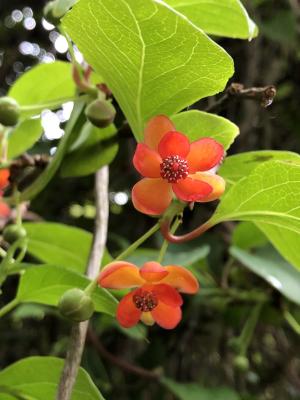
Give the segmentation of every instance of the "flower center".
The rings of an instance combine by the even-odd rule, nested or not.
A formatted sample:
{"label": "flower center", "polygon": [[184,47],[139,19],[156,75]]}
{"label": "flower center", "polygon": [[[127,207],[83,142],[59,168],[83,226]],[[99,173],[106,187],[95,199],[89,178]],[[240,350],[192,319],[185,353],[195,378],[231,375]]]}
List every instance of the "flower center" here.
{"label": "flower center", "polygon": [[133,296],[133,301],[136,307],[142,311],[143,312],[147,312],[151,311],[158,305],[158,301],[156,296],[153,292],[149,291],[143,291],[141,290]]}
{"label": "flower center", "polygon": [[184,179],[188,176],[189,170],[187,161],[183,158],[177,155],[172,155],[162,160],[164,161],[160,164],[161,176],[162,178],[167,180],[170,183],[177,183],[179,179]]}

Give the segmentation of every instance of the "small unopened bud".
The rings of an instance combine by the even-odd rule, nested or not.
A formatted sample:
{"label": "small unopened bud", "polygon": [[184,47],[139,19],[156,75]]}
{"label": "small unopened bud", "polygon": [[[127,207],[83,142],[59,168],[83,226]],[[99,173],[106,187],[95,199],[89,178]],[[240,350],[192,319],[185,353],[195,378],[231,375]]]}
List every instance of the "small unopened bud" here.
{"label": "small unopened bud", "polygon": [[16,224],[12,224],[5,227],[3,233],[3,237],[5,241],[11,244],[18,240],[26,237],[27,235],[25,228]]}
{"label": "small unopened bud", "polygon": [[18,104],[13,98],[7,97],[1,97],[0,100],[0,123],[5,126],[13,126],[17,124],[19,119],[20,113],[20,108]]}
{"label": "small unopened bud", "polygon": [[89,104],[86,108],[85,114],[88,120],[95,126],[100,128],[104,128],[110,125],[113,121],[116,115],[116,111],[113,105],[109,101],[98,99]]}
{"label": "small unopened bud", "polygon": [[239,355],[235,357],[233,363],[235,368],[240,371],[245,372],[249,370],[249,362],[248,358],[242,355]]}
{"label": "small unopened bud", "polygon": [[62,315],[71,320],[77,322],[81,322],[89,319],[93,315],[94,309],[94,305],[91,297],[82,290],[77,288],[72,289],[68,290],[64,293],[59,302],[58,307]]}

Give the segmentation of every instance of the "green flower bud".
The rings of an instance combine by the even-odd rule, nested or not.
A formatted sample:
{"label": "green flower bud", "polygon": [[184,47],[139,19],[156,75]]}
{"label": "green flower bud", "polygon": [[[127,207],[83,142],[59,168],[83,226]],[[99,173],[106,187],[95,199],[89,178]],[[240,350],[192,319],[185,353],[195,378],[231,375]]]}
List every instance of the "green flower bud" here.
{"label": "green flower bud", "polygon": [[24,227],[14,224],[13,225],[9,225],[5,227],[3,233],[3,237],[5,241],[11,244],[18,240],[18,239],[25,238],[27,235],[27,233]]}
{"label": "green flower bud", "polygon": [[85,114],[88,120],[95,126],[100,128],[104,128],[110,125],[113,121],[116,115],[116,111],[113,105],[109,101],[98,99],[88,105],[85,110]]}
{"label": "green flower bud", "polygon": [[83,290],[76,288],[65,291],[59,302],[58,307],[62,315],[71,320],[77,322],[81,322],[89,319],[93,315],[94,309],[94,305],[92,300],[90,296],[86,294]]}
{"label": "green flower bud", "polygon": [[18,104],[13,98],[7,97],[1,97],[0,100],[0,123],[5,126],[13,126],[17,124],[19,119],[20,113],[20,109]]}
{"label": "green flower bud", "polygon": [[242,355],[239,355],[234,358],[233,364],[236,369],[242,372],[245,372],[249,370],[249,366],[250,366],[248,358]]}

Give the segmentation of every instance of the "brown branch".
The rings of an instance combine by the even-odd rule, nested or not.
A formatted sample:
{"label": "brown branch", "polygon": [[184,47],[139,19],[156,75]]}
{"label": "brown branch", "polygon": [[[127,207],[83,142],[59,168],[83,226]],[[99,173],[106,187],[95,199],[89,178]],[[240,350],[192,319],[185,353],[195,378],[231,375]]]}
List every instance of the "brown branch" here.
{"label": "brown branch", "polygon": [[232,83],[226,90],[224,95],[218,100],[213,104],[205,109],[206,112],[210,112],[218,110],[222,108],[229,100],[233,98],[238,99],[245,99],[258,101],[262,107],[267,107],[271,105],[276,95],[276,88],[271,85],[263,87],[255,87],[245,88],[243,84],[239,83]]}
{"label": "brown branch", "polygon": [[161,222],[160,227],[161,232],[164,238],[168,241],[172,243],[177,243],[177,244],[186,242],[194,239],[200,236],[213,226],[209,221],[196,228],[192,231],[183,235],[178,236],[173,234],[171,231],[171,220],[167,219],[163,219]]}
{"label": "brown branch", "polygon": [[110,353],[103,345],[98,337],[90,327],[88,330],[88,339],[93,346],[100,355],[126,372],[133,374],[146,379],[154,380],[158,380],[162,375],[156,372],[150,371],[138,366],[133,365],[122,359]]}
{"label": "brown branch", "polygon": [[[109,209],[108,190],[108,167],[106,166],[98,171],[95,176],[96,206],[96,217],[93,240],[86,273],[89,278],[93,279],[97,276],[104,253],[107,235]],[[74,323],[72,327],[70,341],[63,370],[61,375],[56,400],[68,400],[71,398],[73,387],[75,383],[83,352],[89,321],[87,321],[80,323]]]}

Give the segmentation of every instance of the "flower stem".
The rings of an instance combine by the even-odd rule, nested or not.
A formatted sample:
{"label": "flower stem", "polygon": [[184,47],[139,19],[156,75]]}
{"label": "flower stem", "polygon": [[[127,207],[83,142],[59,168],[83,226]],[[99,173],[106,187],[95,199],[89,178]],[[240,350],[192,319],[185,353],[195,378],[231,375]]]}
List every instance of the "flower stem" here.
{"label": "flower stem", "polygon": [[186,234],[179,236],[174,235],[170,230],[170,224],[171,220],[165,219],[163,219],[161,223],[161,227],[160,227],[162,235],[163,235],[166,240],[172,243],[183,243],[194,239],[198,237],[204,233],[214,225],[210,220],[206,222],[197,228],[190,232]]}
{"label": "flower stem", "polygon": [[7,314],[9,312],[13,309],[19,304],[19,300],[16,298],[15,298],[0,309],[0,318]]}
{"label": "flower stem", "polygon": [[298,322],[289,311],[286,310],[284,313],[284,317],[287,322],[293,330],[293,331],[299,335],[300,335],[300,324]]}
{"label": "flower stem", "polygon": [[[169,241],[165,239],[161,247],[157,261],[157,262],[161,264],[165,255],[166,252],[169,245]],[[171,228],[170,231],[171,234],[174,234],[181,223],[182,222],[180,218],[177,218]]]}
{"label": "flower stem", "polygon": [[157,222],[154,226],[143,235],[136,241],[133,243],[115,259],[115,261],[119,261],[120,260],[125,259],[135,250],[150,237],[157,231],[159,230],[160,226],[160,222]]}
{"label": "flower stem", "polygon": [[50,110],[58,108],[63,104],[67,102],[74,102],[84,100],[89,98],[89,95],[83,95],[81,96],[74,96],[70,97],[62,98],[48,102],[48,103],[23,106],[20,107],[21,112],[26,112],[39,113],[45,109],[50,109]]}
{"label": "flower stem", "polygon": [[263,303],[259,302],[253,309],[249,317],[246,322],[239,339],[241,345],[241,349],[240,353],[241,355],[245,355],[246,353],[252,338],[255,329],[259,318]]}
{"label": "flower stem", "polygon": [[[159,229],[160,225],[158,221],[155,225],[136,241],[130,245],[127,249],[118,256],[114,261],[118,261],[126,258],[136,249]],[[91,281],[84,291],[87,295],[91,295],[96,288],[98,283],[98,275],[97,275],[94,280]]]}

